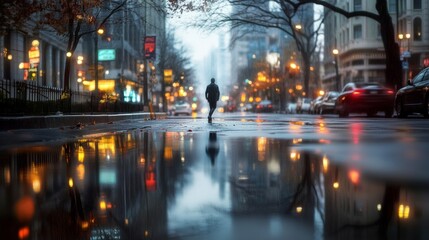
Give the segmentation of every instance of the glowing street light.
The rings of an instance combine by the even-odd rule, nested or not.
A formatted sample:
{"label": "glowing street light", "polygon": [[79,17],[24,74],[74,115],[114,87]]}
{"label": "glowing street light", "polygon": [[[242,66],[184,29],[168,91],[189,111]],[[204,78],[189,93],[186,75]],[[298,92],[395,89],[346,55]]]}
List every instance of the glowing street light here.
{"label": "glowing street light", "polygon": [[340,89],[340,79],[338,65],[338,58],[339,50],[337,49],[333,49],[332,52],[334,56],[335,73],[336,75],[336,88],[338,92]]}
{"label": "glowing street light", "polygon": [[[404,34],[400,33],[399,35],[398,33],[398,38],[400,41],[401,42],[406,39],[407,41],[407,51],[403,50],[401,56],[401,60],[403,61],[402,66],[403,70],[405,70],[405,81],[407,81],[409,77],[409,67],[408,58],[412,57],[411,56],[410,49],[410,42],[411,34],[409,33]],[[401,47],[402,49],[402,45],[401,43]]]}

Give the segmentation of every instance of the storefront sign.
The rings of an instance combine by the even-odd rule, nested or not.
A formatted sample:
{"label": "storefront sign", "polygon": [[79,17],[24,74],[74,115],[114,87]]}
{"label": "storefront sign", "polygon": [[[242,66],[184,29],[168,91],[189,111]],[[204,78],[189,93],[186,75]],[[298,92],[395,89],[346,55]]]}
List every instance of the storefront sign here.
{"label": "storefront sign", "polygon": [[156,48],[156,37],[154,36],[146,36],[145,39],[144,43],[144,47],[145,55],[146,59],[150,59],[155,60],[156,56],[155,50]]}
{"label": "storefront sign", "polygon": [[40,52],[38,48],[39,47],[34,46],[30,48],[29,53],[29,63],[33,65],[35,67],[37,67],[40,61]]}
{"label": "storefront sign", "polygon": [[101,61],[110,61],[115,60],[116,55],[115,53],[115,49],[99,49],[98,52],[98,60]]}

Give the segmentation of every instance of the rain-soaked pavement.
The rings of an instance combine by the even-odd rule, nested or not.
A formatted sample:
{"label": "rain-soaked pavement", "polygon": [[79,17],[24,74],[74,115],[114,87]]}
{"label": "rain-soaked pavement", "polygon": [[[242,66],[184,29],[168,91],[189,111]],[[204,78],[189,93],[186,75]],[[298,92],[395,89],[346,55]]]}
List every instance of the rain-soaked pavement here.
{"label": "rain-soaked pavement", "polygon": [[[405,136],[397,141],[385,140],[386,136],[374,130],[368,135],[361,134],[369,128],[361,121],[347,123],[349,137],[335,138],[335,131],[324,129],[323,122],[289,122],[283,125],[290,138],[275,137],[275,129],[281,130],[278,125],[268,132],[268,136],[238,136],[222,131],[222,123],[217,123],[206,131],[195,129],[202,123],[182,125],[183,131],[169,131],[167,126],[159,132],[143,128],[109,134],[91,135],[73,140],[5,149],[0,150],[0,234],[2,239],[235,239],[267,239],[429,239],[429,192],[425,174],[415,170],[415,177],[408,171],[389,170],[388,162],[399,163],[392,155],[404,151],[405,165],[428,159],[419,142],[400,131],[396,133]],[[294,138],[305,124],[321,132],[312,137]],[[387,150],[375,149],[383,140]],[[380,159],[380,163],[364,164],[375,159]],[[405,142],[400,150],[397,142]],[[357,164],[341,164],[342,160]],[[387,170],[378,172],[382,164]],[[331,131],[325,139],[326,131]]]}

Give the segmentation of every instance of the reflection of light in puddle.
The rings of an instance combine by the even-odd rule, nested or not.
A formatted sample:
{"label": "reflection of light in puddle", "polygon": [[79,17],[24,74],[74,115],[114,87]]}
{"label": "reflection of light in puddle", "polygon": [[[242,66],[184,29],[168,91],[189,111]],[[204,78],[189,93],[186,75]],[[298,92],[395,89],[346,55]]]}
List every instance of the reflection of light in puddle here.
{"label": "reflection of light in puddle", "polygon": [[357,184],[359,183],[360,177],[360,173],[358,171],[351,169],[353,170],[349,170],[348,175],[351,182],[356,185]]}
{"label": "reflection of light in puddle", "polygon": [[351,126],[353,142],[355,144],[359,144],[361,135],[362,133],[362,125],[359,123],[352,123]]}
{"label": "reflection of light in puddle", "polygon": [[[206,230],[219,226],[224,229],[235,230],[236,225],[230,224],[231,219],[237,221],[245,218],[235,218],[234,211],[246,213],[257,209],[261,214],[254,218],[258,221],[263,221],[265,212],[259,207],[270,207],[270,211],[277,211],[278,196],[290,196],[301,182],[318,190],[310,192],[327,209],[336,209],[328,213],[336,217],[349,212],[340,207],[342,202],[356,203],[358,210],[364,209],[363,216],[373,216],[382,210],[382,206],[384,183],[382,178],[380,182],[368,181],[366,169],[349,168],[353,161],[365,159],[365,151],[355,144],[347,155],[338,155],[344,152],[323,155],[323,149],[330,146],[320,146],[331,141],[323,139],[292,138],[280,140],[262,137],[238,138],[221,137],[220,153],[214,166],[208,164],[204,151],[208,143],[206,136],[201,140],[199,133],[195,133],[192,138],[189,133],[164,133],[156,138],[136,138],[136,143],[130,145],[131,154],[123,154],[120,158],[114,154],[116,146],[103,145],[104,152],[98,153],[104,157],[111,156],[112,160],[130,161],[134,164],[125,164],[118,166],[133,177],[138,177],[147,168],[141,167],[134,169],[136,159],[142,167],[159,161],[159,155],[168,161],[168,169],[180,169],[180,174],[175,178],[166,178],[169,187],[174,187],[173,194],[165,193],[169,198],[165,200],[165,206],[149,208],[149,214],[158,214],[162,208],[167,217],[167,234],[188,236],[187,233],[202,233],[194,239],[213,239],[209,237],[205,238]],[[403,194],[395,207],[393,213],[398,221],[410,221],[425,203],[414,202],[410,194],[406,192],[407,200]],[[73,159],[77,164],[72,170],[74,179],[70,178],[70,186],[86,192],[91,182],[83,184],[79,181],[85,178],[85,165],[93,162],[95,154],[85,152],[85,161],[79,161],[78,152],[74,152]],[[301,222],[300,215],[307,212],[313,212],[316,206],[309,206],[304,202],[298,201],[286,207],[292,212],[291,223]],[[119,192],[124,191],[122,184],[115,184],[116,173],[107,173],[102,167],[98,172],[100,182]],[[45,183],[44,174],[32,177],[25,187],[42,194],[46,187],[40,184]],[[106,212],[110,208],[121,207],[122,202],[100,198],[95,207]],[[286,225],[275,221],[271,225],[253,224],[251,229],[247,224],[245,230],[261,228],[265,232],[267,228],[280,230]],[[11,178],[10,167],[3,167],[3,184],[15,183]],[[149,151],[157,153],[145,157],[141,142],[148,140]],[[147,198],[150,203],[158,201],[165,196],[150,193]],[[82,230],[92,227],[93,219],[88,219],[88,222],[82,222]],[[139,234],[151,237],[154,232],[139,228]],[[134,227],[132,219],[124,215],[123,224]],[[144,191],[130,181],[125,190],[133,189]],[[45,172],[48,177],[58,172]],[[156,191],[164,191],[160,183]],[[61,188],[68,186],[65,178]],[[28,217],[32,217],[30,212],[22,212]],[[258,152],[263,152],[262,158],[257,157]],[[165,219],[161,220],[156,224],[165,224]],[[151,182],[158,179],[152,174]],[[48,167],[46,171],[60,168]],[[321,149],[310,149],[315,145]],[[341,227],[332,222],[334,228]],[[136,203],[138,207],[145,203]],[[360,219],[362,214],[355,218]]]}
{"label": "reflection of light in puddle", "polygon": [[290,158],[292,161],[296,161],[300,159],[300,153],[294,150],[293,149],[290,153]]}
{"label": "reflection of light in puddle", "polygon": [[324,134],[322,133],[327,133],[329,132],[327,127],[326,129],[326,124],[324,122],[320,122],[315,125],[319,127],[318,129],[318,132]]}
{"label": "reflection of light in puddle", "polygon": [[[188,185],[186,186],[176,198],[175,204],[172,205],[169,210],[169,227],[174,228],[185,226],[190,222],[197,221],[204,221],[208,218],[212,218],[215,213],[210,211],[220,208],[221,209],[230,209],[230,200],[228,195],[221,198],[222,194],[219,193],[220,189],[218,183],[213,182],[213,180],[203,172],[199,171],[192,171],[192,175]],[[224,189],[224,195],[228,193],[228,189]]]}
{"label": "reflection of light in puddle", "polygon": [[325,156],[327,155],[325,155],[322,160],[323,170],[325,173],[328,171],[329,163],[329,159]]}
{"label": "reflection of light in puddle", "polygon": [[265,121],[263,119],[259,118],[258,118],[254,121],[257,123],[262,123]]}
{"label": "reflection of light in puddle", "polygon": [[280,174],[281,170],[280,164],[278,160],[274,159],[272,160],[270,160],[268,164],[268,172],[276,175]]}

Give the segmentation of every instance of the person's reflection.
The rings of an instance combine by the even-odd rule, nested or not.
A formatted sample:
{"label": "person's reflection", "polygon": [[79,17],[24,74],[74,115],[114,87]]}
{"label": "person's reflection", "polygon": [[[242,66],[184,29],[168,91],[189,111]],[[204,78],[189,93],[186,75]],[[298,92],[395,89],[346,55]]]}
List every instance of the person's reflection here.
{"label": "person's reflection", "polygon": [[214,166],[216,158],[219,152],[219,146],[217,142],[217,133],[213,131],[209,133],[209,141],[207,146],[206,147],[206,152],[207,156],[209,156],[212,166]]}

